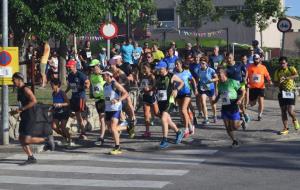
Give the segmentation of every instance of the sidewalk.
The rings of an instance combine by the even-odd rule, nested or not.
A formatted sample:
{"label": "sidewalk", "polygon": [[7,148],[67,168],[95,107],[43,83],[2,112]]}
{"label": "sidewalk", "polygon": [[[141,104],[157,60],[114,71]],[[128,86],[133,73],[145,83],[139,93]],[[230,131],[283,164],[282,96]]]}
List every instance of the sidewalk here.
{"label": "sidewalk", "polygon": [[[291,123],[291,119],[289,117],[290,129],[290,134],[281,137],[276,133],[282,129],[282,125],[279,105],[276,100],[265,100],[265,109],[262,121],[257,121],[257,106],[250,108],[248,112],[252,119],[245,132],[241,128],[236,134],[236,136],[242,144],[271,143],[275,141],[294,141],[300,139],[300,131],[296,133]],[[220,118],[216,124],[210,124],[207,126],[201,126],[202,119],[198,119],[199,126],[197,126],[195,135],[183,140],[183,143],[179,145],[173,145],[172,142],[175,137],[175,133],[172,131],[169,132],[170,148],[176,148],[180,147],[185,148],[201,148],[210,147],[208,148],[229,146],[232,143],[227,135],[221,119]],[[123,131],[121,138],[121,145],[124,150],[140,152],[147,151],[154,151],[159,150],[158,146],[161,139],[161,128],[159,119],[157,117],[155,121],[155,126],[151,126],[152,137],[149,139],[142,138],[143,131],[145,130],[143,118],[142,109],[141,108],[137,114],[138,122],[136,129],[137,134],[134,139],[129,139],[127,133]],[[95,146],[94,143],[98,137],[99,131],[89,132],[89,140],[85,141],[76,140],[76,143],[80,145],[79,147],[75,148],[84,151],[84,149],[95,149],[95,151],[102,149],[109,149],[113,146],[113,142],[109,133],[104,147]],[[6,153],[23,152],[18,142],[13,142],[16,143],[6,146],[0,146],[0,153]],[[181,124],[182,122],[178,115],[179,114],[171,114],[176,124]],[[43,146],[37,144],[34,148],[35,152],[39,152]],[[300,106],[296,104],[296,110],[298,118],[300,119]]]}

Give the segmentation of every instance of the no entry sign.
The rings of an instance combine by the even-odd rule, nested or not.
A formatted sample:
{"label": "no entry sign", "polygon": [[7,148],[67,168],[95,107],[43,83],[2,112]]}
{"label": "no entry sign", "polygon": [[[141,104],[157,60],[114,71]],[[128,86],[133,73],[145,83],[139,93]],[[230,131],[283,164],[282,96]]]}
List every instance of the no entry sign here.
{"label": "no entry sign", "polygon": [[112,22],[111,23],[103,24],[101,25],[99,29],[99,33],[104,39],[108,40],[114,38],[118,35],[118,28],[116,24]]}
{"label": "no entry sign", "polygon": [[2,51],[1,53],[0,51],[0,66],[6,66],[10,64],[12,60],[11,54],[10,53],[6,51]]}
{"label": "no entry sign", "polygon": [[19,71],[19,58],[18,47],[0,47],[0,85],[12,85],[12,78],[11,78],[13,74],[14,73]]}

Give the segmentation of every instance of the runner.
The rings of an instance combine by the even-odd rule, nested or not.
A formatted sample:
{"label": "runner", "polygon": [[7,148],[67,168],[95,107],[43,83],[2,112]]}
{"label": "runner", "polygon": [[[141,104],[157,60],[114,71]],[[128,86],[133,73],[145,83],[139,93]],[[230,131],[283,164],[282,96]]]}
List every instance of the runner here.
{"label": "runner", "polygon": [[272,83],[269,73],[264,65],[262,65],[261,59],[259,55],[255,54],[253,58],[254,59],[254,63],[249,66],[247,70],[248,74],[248,78],[247,79],[249,87],[249,98],[250,106],[255,106],[257,99],[259,104],[258,109],[258,121],[262,120],[262,115],[264,107],[264,100],[265,78],[266,78],[270,86]]}
{"label": "runner", "polygon": [[221,112],[222,118],[228,134],[232,141],[232,148],[238,147],[240,145],[235,137],[234,132],[236,130],[240,127],[240,119],[239,106],[237,105],[241,104],[244,92],[243,93],[244,89],[240,87],[240,85],[238,81],[231,79],[230,80],[227,76],[226,69],[223,67],[219,67],[218,70],[218,75],[219,79],[218,88],[219,93],[217,97],[213,102],[213,103],[217,103],[217,102],[221,97],[222,105]]}
{"label": "runner", "polygon": [[169,47],[171,48],[168,48],[167,52],[168,52],[166,57],[163,59],[168,65],[168,67],[169,73],[173,73],[173,72],[175,68],[175,63],[177,59],[178,61],[178,57],[175,55],[173,54],[175,53],[173,48]]}
{"label": "runner", "polygon": [[85,44],[84,50],[83,48],[79,53],[79,57],[83,70],[84,73],[87,73],[88,71],[88,66],[91,60],[92,60],[91,43],[90,41],[86,41]]}
{"label": "runner", "polygon": [[[160,115],[162,123],[163,137],[159,147],[162,149],[166,148],[169,146],[167,138],[168,137],[168,133],[169,125],[176,133],[176,137],[175,144],[179,144],[182,140],[184,133],[180,130],[178,129],[176,125],[172,120],[170,115],[168,112],[170,99],[176,97],[178,91],[184,86],[184,82],[178,77],[175,75],[169,74],[168,71],[167,67],[168,67],[166,62],[162,61],[161,61],[157,64],[156,69],[158,70],[159,74],[159,75],[156,81],[156,86],[158,101],[158,105],[160,113]],[[175,81],[179,86],[176,88],[174,88],[175,84]]]}
{"label": "runner", "polygon": [[61,83],[59,79],[53,79],[52,78],[51,85],[53,91],[52,95],[53,101],[53,105],[51,110],[53,119],[51,125],[51,127],[55,132],[63,137],[62,145],[63,145],[73,146],[74,144],[72,142],[71,135],[69,131],[66,127],[69,117],[70,112],[69,111],[69,107],[70,103],[68,98],[66,94],[62,89],[61,91]]}
{"label": "runner", "polygon": [[184,82],[184,86],[178,92],[176,99],[178,103],[180,111],[181,116],[184,122],[184,126],[185,130],[184,133],[184,137],[187,138],[192,134],[194,134],[195,126],[192,124],[193,120],[193,114],[190,114],[191,110],[190,109],[192,91],[192,89],[197,97],[198,93],[196,83],[189,70],[189,64],[185,63],[186,64],[182,64],[182,61],[178,60],[177,60],[175,64],[176,64],[176,71],[175,75],[176,75]]}
{"label": "runner", "polygon": [[213,52],[213,54],[209,57],[209,61],[210,67],[216,70],[217,70],[218,66],[221,65],[224,59],[224,57],[220,54],[219,53],[219,47],[217,46],[215,46]]}
{"label": "runner", "polygon": [[100,61],[96,59],[93,59],[90,64],[89,66],[91,70],[90,78],[92,89],[92,96],[95,100],[96,99],[95,105],[99,116],[100,130],[100,136],[98,140],[98,141],[101,146],[104,144],[104,137],[106,128],[105,123],[105,109],[104,90],[103,92],[105,82],[101,74],[100,63]]}
{"label": "runner", "polygon": [[295,104],[296,95],[295,92],[295,79],[298,78],[298,73],[295,67],[291,66],[288,66],[288,61],[287,57],[280,57],[279,60],[280,68],[279,68],[275,71],[274,80],[275,85],[279,87],[279,90],[278,99],[281,110],[282,119],[283,125],[283,130],[278,133],[280,135],[287,135],[289,131],[288,122],[288,117],[287,113],[289,114],[292,119],[295,130],[299,130],[300,126],[296,117],[296,114],[294,110]]}
{"label": "runner", "polygon": [[155,81],[155,77],[152,73],[150,64],[147,63],[143,65],[143,67],[144,75],[141,80],[142,96],[142,97],[144,112],[146,130],[143,135],[143,137],[147,138],[151,137],[150,127],[151,123],[151,107],[153,110],[154,114],[156,114],[157,115],[159,111],[157,101],[154,93]]}
{"label": "runner", "polygon": [[121,154],[122,152],[120,146],[120,136],[118,126],[122,108],[122,101],[126,99],[128,97],[128,93],[124,88],[123,86],[113,79],[113,73],[109,70],[104,70],[102,73],[104,79],[106,83],[105,83],[104,87],[105,109],[105,120],[108,127],[112,134],[113,138],[115,142],[115,146],[109,153],[113,155]]}
{"label": "runner", "polygon": [[152,56],[154,61],[159,61],[165,57],[164,53],[160,50],[158,48],[158,44],[156,43],[155,42],[152,46]]}
{"label": "runner", "polygon": [[46,142],[49,149],[53,151],[55,147],[54,140],[52,135],[48,136],[48,138],[32,137],[32,133],[36,122],[36,117],[35,106],[37,102],[35,97],[31,90],[24,83],[24,77],[21,73],[17,72],[13,74],[12,78],[14,85],[18,89],[17,94],[17,99],[20,103],[20,107],[16,110],[10,112],[11,115],[20,114],[19,135],[19,140],[24,151],[28,155],[28,159],[23,163],[21,165],[33,164],[38,163],[36,159],[33,155],[32,151],[29,144],[37,144]]}
{"label": "runner", "polygon": [[[227,55],[226,60],[226,66],[227,74],[228,78],[238,81],[240,84],[241,88],[243,88],[245,93],[246,93],[245,88],[246,90],[246,84],[245,82],[246,78],[245,78],[247,71],[246,66],[241,62],[236,62],[232,53],[231,53]],[[242,124],[241,124],[244,130],[246,129],[246,122],[250,121],[249,120],[249,117],[247,113],[246,115],[246,110],[242,103],[238,106],[240,107],[240,108]],[[243,94],[243,97],[245,97],[245,94]],[[243,102],[244,99],[242,99],[242,102]]]}
{"label": "runner", "polygon": [[76,65],[76,61],[72,60],[69,60],[66,66],[70,73],[69,74],[67,78],[68,82],[68,85],[66,91],[67,94],[70,89],[72,92],[72,94],[70,102],[70,107],[73,112],[74,110],[76,117],[78,125],[79,124],[81,131],[79,138],[82,139],[87,139],[87,137],[85,133],[85,129],[82,116],[81,113],[85,110],[86,96],[85,88],[87,88],[88,89],[90,85],[90,81],[88,79],[86,75],[79,71],[77,71]]}
{"label": "runner", "polygon": [[201,109],[203,113],[204,119],[203,124],[205,125],[209,124],[208,113],[206,103],[207,96],[209,99],[212,107],[213,115],[213,122],[216,123],[217,121],[216,104],[213,104],[213,100],[215,99],[215,87],[214,83],[218,82],[218,78],[216,73],[214,69],[210,68],[208,65],[208,56],[204,56],[200,58],[200,63],[201,65],[197,72],[198,86],[198,90],[199,94],[197,97],[198,99],[201,103],[202,108]]}

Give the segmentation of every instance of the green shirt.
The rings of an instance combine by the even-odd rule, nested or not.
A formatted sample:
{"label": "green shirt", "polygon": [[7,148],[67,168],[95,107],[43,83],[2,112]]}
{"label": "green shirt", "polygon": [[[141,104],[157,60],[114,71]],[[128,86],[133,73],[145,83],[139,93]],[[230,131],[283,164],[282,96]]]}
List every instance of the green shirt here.
{"label": "green shirt", "polygon": [[225,82],[223,82],[219,81],[218,86],[219,93],[220,95],[224,94],[228,94],[230,100],[234,100],[237,99],[238,95],[238,93],[237,93],[240,88],[240,83],[238,81],[231,79],[228,78]]}
{"label": "green shirt", "polygon": [[91,73],[90,79],[92,87],[92,93],[94,98],[99,99],[104,99],[104,87],[103,89],[105,82],[102,76],[103,75],[92,74]]}

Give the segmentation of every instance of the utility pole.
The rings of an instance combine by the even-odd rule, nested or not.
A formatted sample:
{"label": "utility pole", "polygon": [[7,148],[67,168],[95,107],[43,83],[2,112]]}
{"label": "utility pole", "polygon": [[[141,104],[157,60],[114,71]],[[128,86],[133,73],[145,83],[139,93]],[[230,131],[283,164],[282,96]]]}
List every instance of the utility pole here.
{"label": "utility pole", "polygon": [[[7,85],[2,85],[2,115],[0,131],[1,135],[0,134],[1,140],[0,144],[2,145],[6,145],[9,144],[9,133],[8,116],[9,118],[8,112],[9,108],[8,97],[9,90]],[[4,47],[8,47],[8,0],[2,0],[2,46]]]}

